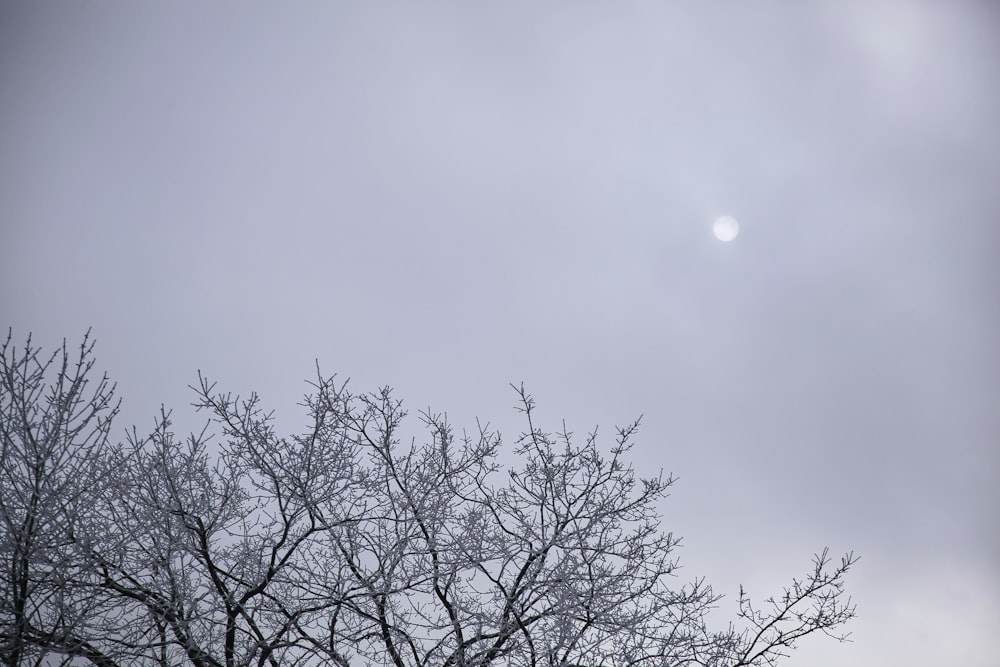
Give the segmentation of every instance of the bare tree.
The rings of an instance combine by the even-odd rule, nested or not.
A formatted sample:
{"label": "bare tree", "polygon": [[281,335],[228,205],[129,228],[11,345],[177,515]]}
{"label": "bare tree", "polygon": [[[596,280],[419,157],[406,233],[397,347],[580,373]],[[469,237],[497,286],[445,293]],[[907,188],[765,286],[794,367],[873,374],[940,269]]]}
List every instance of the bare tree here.
{"label": "bare tree", "polygon": [[86,657],[98,665],[108,662],[91,640],[92,621],[99,617],[100,605],[91,595],[88,564],[72,546],[74,533],[83,526],[94,523],[93,501],[107,475],[110,424],[118,409],[113,386],[105,375],[92,382],[93,342],[85,336],[74,361],[64,341],[61,350],[45,358],[29,339],[19,352],[9,333],[0,351],[0,559],[0,660],[6,665],[14,666],[42,660],[50,653]]}
{"label": "bare tree", "polygon": [[517,390],[528,427],[514,445],[522,465],[503,474],[494,461],[501,439],[486,429],[456,442],[449,425],[437,415],[421,414],[432,435],[429,445],[399,450],[396,434],[405,414],[387,390],[360,398],[361,409],[352,425],[372,461],[374,514],[333,534],[354,591],[348,606],[355,635],[344,635],[344,644],[355,647],[363,639],[365,657],[398,667],[422,665],[561,665],[770,665],[799,638],[816,631],[834,632],[853,616],[853,605],[843,599],[843,578],[854,559],[850,554],[830,572],[825,551],[809,574],[761,613],[741,594],[741,616],[749,627],[712,633],[705,616],[719,598],[700,580],[679,587],[675,581],[677,538],[659,531],[656,508],[674,481],[669,477],[638,478],[625,460],[639,423],[620,428],[608,454],[601,453],[593,432],[578,446],[565,429],[555,437],[535,426],[533,401],[521,387]]}
{"label": "bare tree", "polygon": [[[54,466],[87,483],[87,512],[61,500],[32,511],[62,542],[49,548],[17,552],[50,598],[31,592],[34,607],[71,619],[71,632],[55,632],[52,613],[29,623],[16,594],[3,598],[5,661],[17,665],[44,651],[100,664],[199,665],[392,665],[396,667],[688,666],[725,667],[774,665],[801,637],[815,633],[837,634],[855,612],[842,587],[853,555],[832,566],[824,550],[805,577],[758,608],[741,592],[737,624],[713,632],[707,618],[719,597],[701,580],[677,583],[676,537],[660,530],[657,510],[674,478],[639,478],[626,460],[639,423],[618,430],[613,446],[602,452],[595,431],[577,443],[565,427],[555,436],[537,427],[533,400],[515,386],[527,427],[512,448],[520,463],[506,470],[499,463],[501,436],[486,425],[459,436],[440,414],[420,413],[427,437],[403,444],[404,409],[388,389],[356,395],[319,372],[304,405],[310,418],[302,434],[281,438],[256,394],[245,400],[222,392],[200,375],[194,405],[209,417],[205,430],[176,438],[165,410],[145,437],[134,430],[123,448],[73,446]],[[4,545],[23,533],[24,511],[4,495]],[[4,405],[29,405],[40,399],[20,384],[5,382]],[[12,461],[33,459],[23,439],[5,437]],[[30,474],[13,479],[19,499],[33,487]],[[65,555],[66,567],[50,567],[56,553]]]}
{"label": "bare tree", "polygon": [[246,401],[213,393],[213,386],[201,379],[196,406],[211,411],[210,425],[218,427],[225,439],[213,450],[208,429],[179,441],[170,430],[169,414],[161,415],[152,434],[142,439],[133,435],[118,478],[117,494],[105,498],[107,514],[115,516],[110,549],[99,543],[91,547],[102,576],[101,585],[135,610],[130,617],[147,616],[150,623],[116,633],[131,662],[143,660],[160,664],[227,665],[279,665],[317,663],[314,631],[318,618],[335,604],[324,583],[327,554],[321,551],[322,537],[347,520],[351,496],[361,496],[355,465],[357,447],[338,421],[337,397],[332,383],[321,382],[309,405],[312,421],[306,436],[278,439],[271,426],[271,416],[261,413],[256,396]]}

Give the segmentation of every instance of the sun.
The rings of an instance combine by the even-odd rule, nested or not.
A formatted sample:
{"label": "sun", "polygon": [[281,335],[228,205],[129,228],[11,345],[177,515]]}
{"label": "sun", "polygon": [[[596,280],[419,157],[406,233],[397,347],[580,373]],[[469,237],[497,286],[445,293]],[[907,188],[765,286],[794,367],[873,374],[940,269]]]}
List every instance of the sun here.
{"label": "sun", "polygon": [[734,240],[737,236],[739,232],[739,224],[737,220],[730,216],[723,216],[716,219],[713,225],[713,233],[717,239],[723,242],[729,242]]}

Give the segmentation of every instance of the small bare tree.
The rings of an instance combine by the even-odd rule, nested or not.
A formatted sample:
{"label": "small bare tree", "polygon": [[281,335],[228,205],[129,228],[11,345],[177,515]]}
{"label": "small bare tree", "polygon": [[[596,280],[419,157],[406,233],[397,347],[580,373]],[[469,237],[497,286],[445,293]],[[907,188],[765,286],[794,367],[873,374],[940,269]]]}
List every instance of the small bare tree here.
{"label": "small bare tree", "polygon": [[[555,436],[537,427],[534,402],[522,388],[515,388],[528,427],[513,445],[519,463],[506,471],[498,464],[501,437],[487,425],[457,436],[442,415],[421,413],[427,439],[403,445],[405,411],[388,389],[357,395],[319,373],[304,404],[310,419],[302,434],[281,438],[256,394],[245,400],[218,391],[200,375],[194,405],[209,416],[205,430],[177,439],[165,410],[147,437],[133,431],[124,448],[108,447],[104,419],[96,442],[62,431],[68,453],[43,469],[78,480],[79,487],[52,487],[53,501],[34,510],[34,534],[59,536],[48,546],[4,550],[31,572],[28,595],[6,594],[3,600],[4,660],[15,665],[44,653],[105,664],[226,666],[249,665],[391,665],[395,667],[772,666],[802,637],[814,633],[838,634],[855,612],[842,586],[854,558],[849,554],[835,567],[824,550],[806,576],[759,609],[741,591],[738,624],[711,631],[707,615],[719,598],[702,580],[677,584],[676,537],[660,530],[657,507],[674,481],[671,477],[638,478],[626,459],[639,423],[619,429],[613,445],[603,452],[593,432],[578,444],[565,428]],[[34,477],[20,472],[2,506],[5,544],[20,544]],[[4,405],[30,406],[40,400],[24,383],[4,382]],[[4,436],[10,461],[37,460],[22,438]],[[24,362],[4,354],[4,373]],[[61,499],[86,498],[87,510]],[[109,405],[102,392],[94,406]]]}

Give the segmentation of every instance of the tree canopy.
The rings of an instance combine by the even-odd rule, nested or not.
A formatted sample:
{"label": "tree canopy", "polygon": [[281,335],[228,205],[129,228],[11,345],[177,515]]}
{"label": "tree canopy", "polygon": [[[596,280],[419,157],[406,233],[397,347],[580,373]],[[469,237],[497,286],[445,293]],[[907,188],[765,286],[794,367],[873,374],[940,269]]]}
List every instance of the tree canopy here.
{"label": "tree canopy", "polygon": [[540,427],[534,400],[522,387],[514,387],[526,427],[511,445],[517,464],[500,465],[501,435],[486,424],[458,433],[440,413],[420,412],[424,441],[403,443],[404,404],[387,388],[361,394],[318,370],[303,404],[309,427],[299,434],[282,435],[257,395],[235,397],[199,373],[193,388],[195,407],[207,418],[204,430],[180,436],[165,409],[149,434],[133,428],[117,441],[111,428],[118,411],[114,384],[94,371],[94,344],[88,333],[74,355],[66,345],[47,357],[30,340],[18,348],[9,333],[0,356],[0,659],[4,664],[189,665],[208,667],[311,665],[423,667],[687,666],[724,667],[775,665],[801,637],[818,632],[843,639],[843,626],[855,613],[843,584],[855,556],[832,560],[825,549],[782,593],[756,604],[741,590],[737,618],[718,629],[709,624],[709,613],[720,598],[702,579],[678,582],[675,535],[662,529],[656,509],[675,480],[669,476],[639,477],[628,459],[639,422],[620,427],[606,448],[594,432],[577,440],[566,429],[553,433]]}

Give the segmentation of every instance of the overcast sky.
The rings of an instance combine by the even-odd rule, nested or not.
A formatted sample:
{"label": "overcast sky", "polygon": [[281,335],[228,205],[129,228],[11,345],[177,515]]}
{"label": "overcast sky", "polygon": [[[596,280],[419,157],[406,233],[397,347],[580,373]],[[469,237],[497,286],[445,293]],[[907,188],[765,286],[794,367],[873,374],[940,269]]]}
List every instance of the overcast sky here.
{"label": "overcast sky", "polygon": [[[49,347],[94,327],[99,364],[117,380],[125,402],[122,423],[149,427],[161,401],[189,419],[190,385],[199,368],[233,392],[259,391],[289,431],[306,421],[296,406],[316,360],[363,390],[391,384],[414,412],[431,405],[460,426],[491,419],[512,441],[520,427],[509,382],[526,382],[546,426],[583,432],[645,416],[634,460],[643,471],[672,470],[680,480],[663,508],[665,527],[684,536],[685,577],[705,576],[730,597],[715,620],[724,625],[740,582],[761,597],[777,592],[825,546],[862,555],[849,584],[859,608],[851,645],[811,637],[787,667],[995,666],[1000,601],[1000,6],[990,2],[894,2],[206,3],[6,2],[0,4],[0,325]],[[740,235],[729,244],[712,237],[711,222],[724,213],[740,219]]]}

